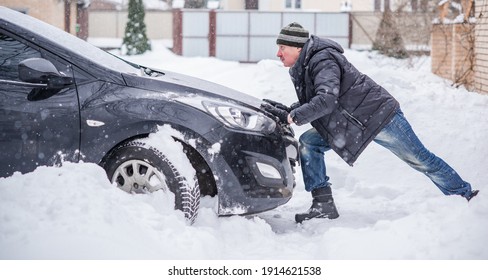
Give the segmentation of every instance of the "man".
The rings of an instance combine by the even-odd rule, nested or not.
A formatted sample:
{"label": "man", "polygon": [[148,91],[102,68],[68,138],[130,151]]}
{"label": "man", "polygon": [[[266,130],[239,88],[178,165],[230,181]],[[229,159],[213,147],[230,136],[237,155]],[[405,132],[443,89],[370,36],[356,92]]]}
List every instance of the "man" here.
{"label": "man", "polygon": [[298,223],[314,218],[325,218],[334,219],[340,216],[334,202],[325,164],[324,153],[332,148],[345,162],[352,166],[364,149],[373,141],[388,149],[413,168],[423,173],[446,195],[459,195],[469,200],[478,194],[478,190],[472,191],[470,184],[462,179],[448,164],[425,148],[418,138],[405,118],[396,99],[369,77],[359,72],[344,56],[342,47],[334,41],[317,37],[313,35],[309,38],[309,33],[299,23],[292,23],[282,29],[277,39],[278,50],[277,55],[285,67],[290,67],[289,72],[296,91],[299,102],[292,104],[291,108],[277,102],[269,100],[261,107],[279,118],[281,122],[299,125],[310,123],[313,128],[300,135],[300,157],[305,189],[311,193],[313,198],[312,205],[308,211],[296,215],[295,219]]}

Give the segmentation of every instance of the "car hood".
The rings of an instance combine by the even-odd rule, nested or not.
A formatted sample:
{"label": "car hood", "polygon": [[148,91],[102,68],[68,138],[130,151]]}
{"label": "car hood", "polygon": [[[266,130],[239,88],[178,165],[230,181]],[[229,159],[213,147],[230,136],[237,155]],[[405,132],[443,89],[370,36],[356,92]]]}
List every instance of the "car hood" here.
{"label": "car hood", "polygon": [[259,99],[250,95],[232,89],[218,84],[194,77],[169,71],[156,71],[152,70],[151,76],[145,74],[138,76],[130,74],[122,74],[128,86],[140,88],[163,93],[166,99],[171,94],[176,100],[178,97],[185,98],[190,97],[214,99],[227,102],[236,102],[242,105],[249,107],[259,108],[263,102]]}

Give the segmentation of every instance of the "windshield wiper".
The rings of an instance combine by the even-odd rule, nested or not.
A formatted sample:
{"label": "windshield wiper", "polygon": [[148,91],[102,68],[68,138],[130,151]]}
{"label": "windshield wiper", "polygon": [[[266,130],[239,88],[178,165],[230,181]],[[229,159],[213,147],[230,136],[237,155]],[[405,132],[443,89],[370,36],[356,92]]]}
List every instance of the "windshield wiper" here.
{"label": "windshield wiper", "polygon": [[151,77],[158,77],[164,75],[164,73],[156,70],[154,70],[148,67],[143,66],[139,66],[140,68],[144,73],[145,74]]}

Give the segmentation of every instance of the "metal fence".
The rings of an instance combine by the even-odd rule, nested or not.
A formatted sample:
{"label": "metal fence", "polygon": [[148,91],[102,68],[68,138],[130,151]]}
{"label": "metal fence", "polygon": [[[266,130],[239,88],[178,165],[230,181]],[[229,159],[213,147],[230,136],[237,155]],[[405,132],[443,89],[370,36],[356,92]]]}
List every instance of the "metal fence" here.
{"label": "metal fence", "polygon": [[[313,34],[330,38],[337,41],[345,48],[370,50],[382,17],[382,13],[366,12],[340,13],[306,12],[290,12],[228,11],[216,11],[204,10],[184,9],[169,11],[146,11],[145,23],[147,27],[148,37],[152,40],[168,40],[168,45],[178,54],[186,56],[213,56],[227,60],[255,62],[264,59],[275,59],[276,50],[275,40],[281,28],[293,21],[299,22]],[[418,13],[396,13],[395,18],[400,32],[408,51],[430,51],[430,39],[432,14]],[[127,20],[127,11],[89,11],[89,39],[104,38],[122,38]],[[120,47],[120,44],[106,47]]]}
{"label": "metal fence", "polygon": [[214,56],[220,59],[247,62],[254,62],[264,59],[274,59],[276,52],[276,38],[282,27],[292,22],[298,22],[312,34],[333,39],[347,49],[350,45],[350,16],[346,13],[287,12],[232,11],[202,11],[180,10],[174,12],[173,35],[174,51],[184,56]]}

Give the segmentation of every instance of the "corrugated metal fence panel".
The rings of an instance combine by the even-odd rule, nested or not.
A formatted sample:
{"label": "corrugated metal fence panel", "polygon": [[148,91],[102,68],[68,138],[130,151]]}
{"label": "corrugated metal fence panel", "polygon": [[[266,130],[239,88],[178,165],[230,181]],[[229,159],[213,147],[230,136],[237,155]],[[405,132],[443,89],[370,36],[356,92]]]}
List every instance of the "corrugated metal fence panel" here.
{"label": "corrugated metal fence panel", "polygon": [[280,28],[276,33],[278,33],[281,28],[282,27],[287,25],[293,22],[296,22],[303,26],[304,28],[308,30],[310,34],[315,34],[316,32],[315,28],[316,24],[315,21],[316,13],[303,13],[291,12],[289,13],[283,13],[283,17],[282,24]]}
{"label": "corrugated metal fence panel", "polygon": [[[216,31],[215,54],[218,59],[248,62],[256,62],[263,59],[276,59],[276,38],[282,27],[292,22],[298,22],[315,35],[330,38],[337,41],[344,47],[349,47],[349,13],[321,13],[299,12],[274,12],[238,11],[216,11]],[[199,12],[185,11],[183,13],[183,56],[209,56],[209,11]]]}
{"label": "corrugated metal fence panel", "polygon": [[349,14],[345,13],[325,13],[318,13],[316,20],[316,29],[315,33],[317,36],[331,39],[339,43],[346,49],[349,45]]}
{"label": "corrugated metal fence panel", "polygon": [[209,43],[208,39],[209,29],[209,16],[208,12],[193,12],[185,11],[183,14],[183,26],[182,30],[183,34],[183,56],[203,56],[205,57],[209,55]]}
{"label": "corrugated metal fence panel", "polygon": [[261,12],[250,13],[250,31],[249,44],[250,48],[249,52],[248,61],[258,61],[264,59],[275,59],[277,50],[276,45],[276,40],[277,34],[282,27],[281,24],[281,13]]}
{"label": "corrugated metal fence panel", "polygon": [[224,60],[243,61],[247,61],[249,48],[248,44],[249,24],[249,17],[247,12],[231,12],[225,13],[217,12],[216,19],[216,57]]}

